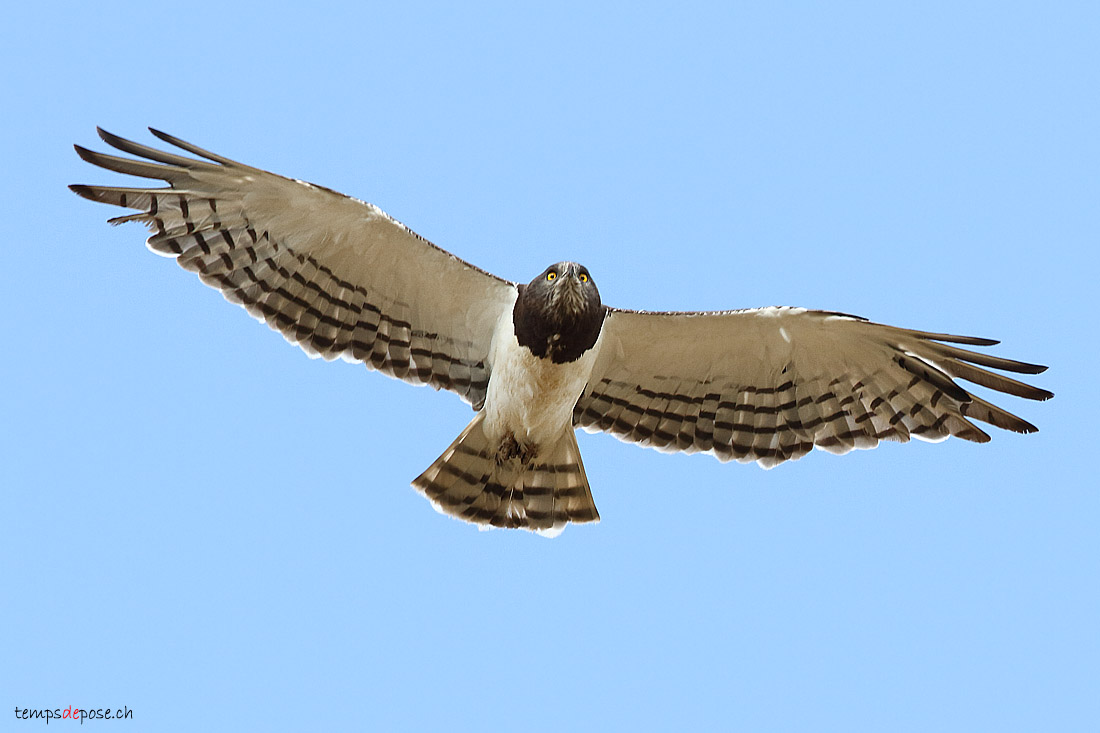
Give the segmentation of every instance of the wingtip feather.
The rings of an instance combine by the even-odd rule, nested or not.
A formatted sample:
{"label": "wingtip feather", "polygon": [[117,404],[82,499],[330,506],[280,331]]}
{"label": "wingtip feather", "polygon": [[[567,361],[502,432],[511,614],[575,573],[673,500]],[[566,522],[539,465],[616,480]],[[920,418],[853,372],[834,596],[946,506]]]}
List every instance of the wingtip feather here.
{"label": "wingtip feather", "polygon": [[245,168],[249,167],[230,159],[212,152],[167,133],[152,127],[148,127],[149,132],[162,141],[198,156],[223,165],[240,167]]}
{"label": "wingtip feather", "polygon": [[923,339],[976,346],[991,346],[998,345],[1001,341],[980,337],[918,331],[911,331],[912,334]]}
{"label": "wingtip feather", "polygon": [[67,187],[77,195],[89,200],[96,201],[98,200],[93,187],[85,184],[71,184]]}
{"label": "wingtip feather", "polygon": [[78,144],[74,144],[74,150],[83,161],[95,164],[95,159],[98,154],[95,152]]}

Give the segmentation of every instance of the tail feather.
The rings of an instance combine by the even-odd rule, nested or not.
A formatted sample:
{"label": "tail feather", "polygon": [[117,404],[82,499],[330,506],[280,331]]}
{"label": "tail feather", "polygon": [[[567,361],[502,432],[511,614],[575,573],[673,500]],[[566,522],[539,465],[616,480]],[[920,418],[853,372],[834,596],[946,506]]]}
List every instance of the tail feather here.
{"label": "tail feather", "polygon": [[499,447],[488,439],[483,429],[484,413],[479,413],[447,449],[412,485],[429,500],[438,511],[474,523],[499,527],[528,529],[549,536],[557,536],[569,522],[599,521],[573,430],[566,430],[556,444],[545,448],[525,467],[518,458],[498,461]]}

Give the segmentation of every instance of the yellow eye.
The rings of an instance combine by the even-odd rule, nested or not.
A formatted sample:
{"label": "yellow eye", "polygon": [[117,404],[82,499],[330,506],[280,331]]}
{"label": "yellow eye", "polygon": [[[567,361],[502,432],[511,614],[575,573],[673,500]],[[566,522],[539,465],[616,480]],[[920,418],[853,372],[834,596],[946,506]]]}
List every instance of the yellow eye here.
{"label": "yellow eye", "polygon": [[588,282],[589,278],[587,274],[581,273],[579,276],[579,280],[583,283],[584,283]]}
{"label": "yellow eye", "polygon": [[555,272],[552,271],[548,273],[546,277],[547,281],[551,281],[555,280],[557,276]]}

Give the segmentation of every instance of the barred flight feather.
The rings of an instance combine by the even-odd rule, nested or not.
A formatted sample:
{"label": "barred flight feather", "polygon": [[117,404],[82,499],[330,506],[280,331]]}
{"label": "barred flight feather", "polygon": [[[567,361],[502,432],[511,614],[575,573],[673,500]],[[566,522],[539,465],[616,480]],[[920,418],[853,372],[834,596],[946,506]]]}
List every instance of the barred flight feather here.
{"label": "barred flight feather", "polygon": [[556,443],[547,447],[528,465],[523,465],[518,458],[499,460],[497,448],[486,436],[483,429],[485,413],[480,412],[441,456],[413,482],[413,486],[428,499],[439,512],[468,521],[502,528],[524,528],[549,536],[557,536],[569,522],[591,522],[599,519],[581,459],[574,431],[568,428]]}

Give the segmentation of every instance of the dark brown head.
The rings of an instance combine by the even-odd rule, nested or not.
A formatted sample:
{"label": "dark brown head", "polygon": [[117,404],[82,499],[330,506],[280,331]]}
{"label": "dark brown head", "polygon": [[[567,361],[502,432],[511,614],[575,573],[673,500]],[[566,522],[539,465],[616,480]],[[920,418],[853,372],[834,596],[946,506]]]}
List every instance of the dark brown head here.
{"label": "dark brown head", "polygon": [[598,290],[587,269],[574,262],[562,262],[549,267],[528,284],[519,286],[519,294],[512,314],[516,337],[521,346],[527,347],[536,356],[543,358],[548,357],[556,364],[574,361],[595,344],[600,332],[606,309],[601,303]]}

